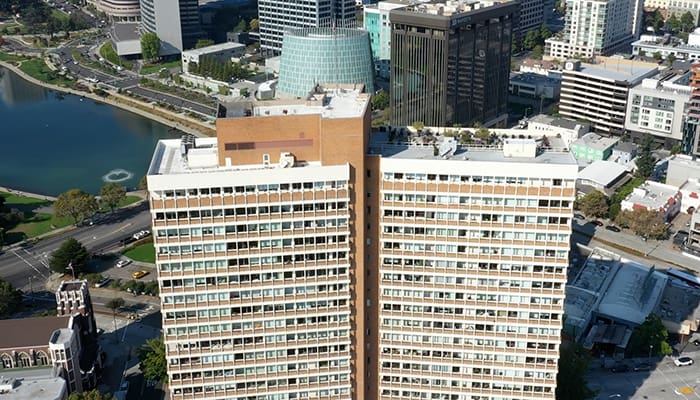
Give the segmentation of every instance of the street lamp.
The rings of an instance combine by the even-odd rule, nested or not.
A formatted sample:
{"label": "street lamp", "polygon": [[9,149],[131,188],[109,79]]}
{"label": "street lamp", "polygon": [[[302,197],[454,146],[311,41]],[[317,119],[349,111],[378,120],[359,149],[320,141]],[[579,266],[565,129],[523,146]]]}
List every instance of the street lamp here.
{"label": "street lamp", "polygon": [[651,362],[652,352],[654,346],[655,345],[651,344],[649,346],[649,362]]}

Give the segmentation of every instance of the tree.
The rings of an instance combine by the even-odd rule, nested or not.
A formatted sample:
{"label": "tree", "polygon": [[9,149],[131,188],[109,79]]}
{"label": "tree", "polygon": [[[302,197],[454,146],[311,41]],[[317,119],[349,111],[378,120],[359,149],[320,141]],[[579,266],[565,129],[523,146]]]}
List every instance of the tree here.
{"label": "tree", "polygon": [[75,223],[94,214],[98,208],[97,202],[94,196],[79,189],[72,189],[59,195],[57,199],[53,205],[56,216],[61,217],[69,216],[72,217]]}
{"label": "tree", "polygon": [[488,143],[490,137],[490,133],[489,129],[485,127],[479,126],[477,130],[476,129],[476,134],[477,138],[481,140],[482,142],[486,142]]}
{"label": "tree", "polygon": [[423,122],[421,121],[415,121],[410,125],[417,131],[421,131],[423,130],[425,126]]}
{"label": "tree", "polygon": [[161,45],[161,42],[159,38],[154,32],[148,32],[143,34],[140,39],[142,51],[142,56],[145,60],[149,61],[154,60],[158,58]]}
{"label": "tree", "polygon": [[608,215],[609,208],[608,203],[607,197],[601,192],[597,190],[593,190],[581,198],[579,205],[580,209],[584,214],[598,218],[602,218]]}
{"label": "tree", "polygon": [[251,18],[250,24],[249,22],[251,32],[252,31],[258,31],[259,29],[259,20],[256,18],[252,19]]}
{"label": "tree", "polygon": [[660,61],[662,58],[662,54],[658,51],[656,52],[654,52],[652,56],[655,60]]}
{"label": "tree", "polygon": [[[119,309],[125,305],[125,302],[123,298],[112,298],[112,299],[108,301],[105,305],[108,309],[112,310],[113,314],[113,319],[114,329],[115,333],[117,328],[116,323],[116,314]],[[117,337],[115,335],[115,342]]]}
{"label": "tree", "polygon": [[390,99],[388,94],[385,90],[380,90],[372,96],[372,105],[373,109],[378,110],[382,110],[388,107]]}
{"label": "tree", "polygon": [[547,39],[553,36],[552,32],[549,29],[546,24],[544,24],[540,27],[539,34],[540,40],[543,42]]}
{"label": "tree", "polygon": [[663,324],[661,320],[657,315],[652,313],[645,320],[641,325],[634,329],[627,348],[627,353],[631,356],[649,356],[650,354],[654,356],[663,356],[672,354],[673,350],[667,341],[668,337],[668,330]]}
{"label": "tree", "polygon": [[234,29],[234,32],[243,32],[247,30],[247,23],[245,19],[243,18],[241,18],[241,19]]}
{"label": "tree", "polygon": [[73,393],[69,396],[68,400],[112,400],[112,396],[109,393],[102,395],[98,389],[94,389],[90,391],[78,392]]}
{"label": "tree", "polygon": [[49,261],[49,265],[54,272],[66,274],[69,270],[69,264],[73,269],[72,273],[76,276],[83,270],[89,258],[89,254],[86,248],[78,241],[74,238],[69,238],[61,244],[61,246],[53,252]]}
{"label": "tree", "polygon": [[656,239],[663,238],[666,234],[667,230],[664,215],[661,211],[655,210],[651,210],[644,208],[639,208],[632,210],[623,210],[618,213],[615,220],[619,225],[630,228],[636,235]]}
{"label": "tree", "polygon": [[682,15],[680,19],[680,27],[682,31],[688,33],[692,31],[696,26],[696,19],[695,19],[690,11],[688,11]]}
{"label": "tree", "polygon": [[673,14],[667,19],[666,23],[671,29],[672,31],[676,31],[680,30],[681,24],[675,14]]}
{"label": "tree", "polygon": [[157,380],[163,382],[167,382],[167,367],[165,355],[165,346],[162,336],[148,340],[144,345],[143,345],[137,349],[137,355],[140,361],[140,367],[143,372],[144,377],[151,380]]}
{"label": "tree", "polygon": [[126,198],[126,188],[123,186],[115,182],[111,182],[103,186],[100,191],[100,201],[104,204],[108,206],[113,213],[114,209]]}
{"label": "tree", "polygon": [[195,47],[197,49],[213,45],[216,43],[213,40],[209,39],[200,39],[196,42]]}
{"label": "tree", "polygon": [[637,169],[636,168],[635,174],[637,177],[646,179],[652,175],[654,171],[655,167],[655,160],[651,152],[651,147],[653,140],[651,136],[647,134],[643,139],[640,147],[640,151],[635,161]]}
{"label": "tree", "polygon": [[538,44],[539,44],[540,39],[540,35],[539,30],[531,30],[527,32],[523,41],[523,45],[525,49],[531,50]]}
{"label": "tree", "polygon": [[592,357],[581,345],[577,344],[561,348],[557,378],[556,398],[560,400],[584,400],[591,397],[595,394],[587,385],[588,366]]}
{"label": "tree", "polygon": [[676,60],[676,56],[675,55],[671,53],[672,54],[668,54],[666,58],[666,61],[669,66],[672,66],[674,61]]}
{"label": "tree", "polygon": [[543,58],[544,53],[544,49],[542,45],[538,44],[532,49],[531,56],[531,58],[539,60]]}
{"label": "tree", "polygon": [[0,318],[6,318],[15,312],[21,306],[22,300],[22,293],[4,280],[0,278]]}

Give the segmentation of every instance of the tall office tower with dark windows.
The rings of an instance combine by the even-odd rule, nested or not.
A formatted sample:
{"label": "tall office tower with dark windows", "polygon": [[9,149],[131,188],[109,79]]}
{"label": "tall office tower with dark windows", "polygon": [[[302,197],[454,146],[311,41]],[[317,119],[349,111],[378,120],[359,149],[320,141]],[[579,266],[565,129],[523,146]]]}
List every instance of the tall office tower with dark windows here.
{"label": "tall office tower with dark windows", "polygon": [[198,0],[140,0],[142,30],[155,33],[161,39],[161,55],[171,55],[180,53],[183,49],[192,48],[201,36],[201,30],[199,18]]}
{"label": "tall office tower with dark windows", "polygon": [[392,25],[391,58],[391,93],[392,125],[410,125],[419,120],[426,126],[451,126],[457,124],[466,126],[478,122],[489,127],[506,122],[512,34],[517,23],[519,6],[517,2],[475,1],[453,1],[446,3],[424,3],[390,11],[390,18]]}

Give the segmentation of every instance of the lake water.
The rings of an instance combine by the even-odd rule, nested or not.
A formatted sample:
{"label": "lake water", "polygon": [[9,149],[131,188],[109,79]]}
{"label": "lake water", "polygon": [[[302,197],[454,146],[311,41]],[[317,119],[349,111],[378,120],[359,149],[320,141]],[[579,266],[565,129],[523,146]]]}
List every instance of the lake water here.
{"label": "lake water", "polygon": [[156,143],[159,139],[178,137],[179,133],[171,131],[168,127],[135,114],[73,95],[63,95],[37,86],[25,81],[10,71],[0,67],[0,186],[54,196],[72,188],[79,188],[94,194],[108,181],[116,181],[130,189],[136,188],[147,169]]}

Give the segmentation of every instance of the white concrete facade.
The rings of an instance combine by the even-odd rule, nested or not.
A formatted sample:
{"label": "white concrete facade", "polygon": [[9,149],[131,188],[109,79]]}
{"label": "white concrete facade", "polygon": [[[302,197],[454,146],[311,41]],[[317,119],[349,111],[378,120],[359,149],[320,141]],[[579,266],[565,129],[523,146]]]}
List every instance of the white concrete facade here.
{"label": "white concrete facade", "polygon": [[688,84],[683,85],[674,83],[675,79],[671,81],[664,81],[650,78],[644,80],[636,86],[629,89],[627,108],[625,119],[625,129],[640,133],[647,133],[660,138],[678,141],[682,140],[683,134],[683,121],[685,105],[690,100],[691,89]]}
{"label": "white concrete facade", "polygon": [[545,40],[545,53],[547,57],[561,60],[574,57],[591,58],[595,55],[609,55],[624,48],[637,38],[641,30],[643,9],[643,0],[566,0],[566,25],[563,35]]}
{"label": "white concrete facade", "polygon": [[682,195],[677,186],[669,185],[647,180],[644,184],[634,189],[632,193],[622,200],[620,204],[622,210],[631,211],[640,208],[659,211],[663,213],[666,221],[669,221],[680,211],[682,202]]}
{"label": "white concrete facade", "polygon": [[[390,157],[381,159],[381,207],[379,328],[380,398],[458,398],[467,394],[474,398],[497,399],[504,389],[518,398],[554,399],[570,239],[577,166],[573,163],[552,165],[526,162],[527,157],[517,158],[519,162],[462,160],[457,156],[449,160]],[[417,191],[413,187],[427,185],[436,189]],[[515,195],[529,191],[531,195]]]}

